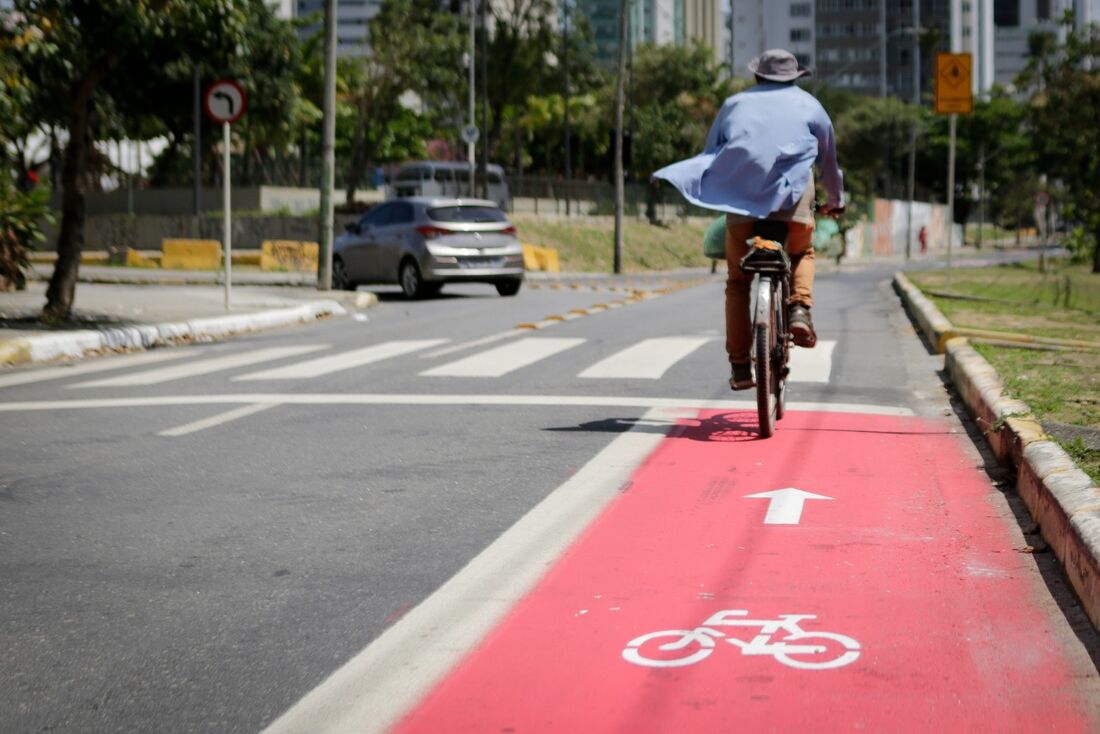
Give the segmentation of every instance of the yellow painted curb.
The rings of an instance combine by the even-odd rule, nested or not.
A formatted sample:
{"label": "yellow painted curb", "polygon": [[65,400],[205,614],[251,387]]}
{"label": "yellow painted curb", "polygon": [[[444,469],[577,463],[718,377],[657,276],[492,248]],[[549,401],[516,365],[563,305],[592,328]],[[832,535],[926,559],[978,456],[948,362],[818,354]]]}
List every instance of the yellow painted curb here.
{"label": "yellow painted curb", "polygon": [[261,269],[265,271],[283,271],[312,272],[317,270],[319,254],[319,244],[315,242],[308,242],[288,240],[265,240],[262,244],[259,262]]}
{"label": "yellow painted curb", "polygon": [[216,270],[220,268],[222,263],[222,250],[221,243],[215,240],[183,239],[163,239],[162,244],[162,268],[167,269],[192,270]]}
{"label": "yellow painted curb", "polygon": [[25,339],[14,339],[0,340],[0,364],[18,364],[28,362],[31,360],[30,346]]}

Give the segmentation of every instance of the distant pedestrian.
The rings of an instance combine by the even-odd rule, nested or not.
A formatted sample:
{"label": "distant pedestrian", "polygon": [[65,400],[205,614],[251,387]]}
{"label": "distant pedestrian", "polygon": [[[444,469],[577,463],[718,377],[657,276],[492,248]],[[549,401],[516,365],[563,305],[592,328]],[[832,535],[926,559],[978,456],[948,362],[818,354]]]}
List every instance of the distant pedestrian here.
{"label": "distant pedestrian", "polygon": [[920,246],[920,253],[924,255],[927,251],[927,230],[926,226],[921,225],[918,235],[918,238]]}

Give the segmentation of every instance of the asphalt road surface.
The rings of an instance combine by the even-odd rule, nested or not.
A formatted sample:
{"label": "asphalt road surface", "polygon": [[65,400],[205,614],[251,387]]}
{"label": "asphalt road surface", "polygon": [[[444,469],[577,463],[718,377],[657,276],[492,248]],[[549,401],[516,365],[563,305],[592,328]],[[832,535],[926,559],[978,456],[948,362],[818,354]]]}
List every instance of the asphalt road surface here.
{"label": "asphalt road surface", "polygon": [[752,393],[730,393],[722,339],[722,284],[715,280],[632,301],[606,288],[527,288],[511,299],[482,286],[450,287],[437,299],[411,303],[384,289],[379,306],[347,318],[228,341],[0,373],[0,731],[451,731],[660,732],[862,730],[1096,731],[1100,726],[1097,640],[1048,553],[1035,552],[1036,537],[1000,469],[988,462],[976,432],[957,416],[939,369],[898,305],[883,268],[820,275],[816,295],[817,349],[796,351],[787,414],[773,439],[757,440]]}

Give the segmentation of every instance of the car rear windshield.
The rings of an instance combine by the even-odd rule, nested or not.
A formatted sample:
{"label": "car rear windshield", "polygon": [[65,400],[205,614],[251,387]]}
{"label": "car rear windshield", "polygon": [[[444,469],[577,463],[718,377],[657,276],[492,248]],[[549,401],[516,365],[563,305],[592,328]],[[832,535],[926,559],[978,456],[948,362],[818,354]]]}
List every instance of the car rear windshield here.
{"label": "car rear windshield", "polygon": [[462,222],[475,223],[508,222],[507,218],[504,212],[499,208],[483,206],[449,206],[429,209],[427,213],[432,220],[442,222]]}

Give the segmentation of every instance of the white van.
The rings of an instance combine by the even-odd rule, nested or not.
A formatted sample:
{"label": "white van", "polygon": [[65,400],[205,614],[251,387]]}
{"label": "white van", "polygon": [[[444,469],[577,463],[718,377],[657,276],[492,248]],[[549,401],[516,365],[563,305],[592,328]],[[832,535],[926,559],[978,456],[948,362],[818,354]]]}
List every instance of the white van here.
{"label": "white van", "polygon": [[[387,187],[387,199],[415,196],[465,198],[471,197],[469,178],[469,164],[460,162],[418,161],[403,165],[397,172]],[[502,166],[495,164],[487,164],[488,198],[506,211],[511,209],[510,195]]]}

